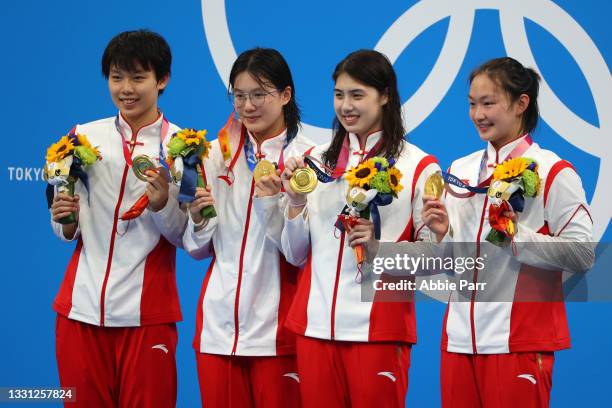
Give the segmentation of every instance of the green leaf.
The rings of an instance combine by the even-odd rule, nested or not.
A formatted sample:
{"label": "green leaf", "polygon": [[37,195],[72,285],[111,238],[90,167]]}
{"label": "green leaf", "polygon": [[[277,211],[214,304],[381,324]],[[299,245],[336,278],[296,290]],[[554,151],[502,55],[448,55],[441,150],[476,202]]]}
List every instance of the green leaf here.
{"label": "green leaf", "polygon": [[90,148],[83,146],[76,146],[74,152],[75,156],[77,156],[81,161],[84,165],[91,165],[95,163],[97,159],[97,156],[94,151]]}
{"label": "green leaf", "polygon": [[171,157],[177,157],[178,155],[182,155],[182,151],[186,148],[186,143],[181,139],[177,137],[173,137],[168,144],[168,151]]}

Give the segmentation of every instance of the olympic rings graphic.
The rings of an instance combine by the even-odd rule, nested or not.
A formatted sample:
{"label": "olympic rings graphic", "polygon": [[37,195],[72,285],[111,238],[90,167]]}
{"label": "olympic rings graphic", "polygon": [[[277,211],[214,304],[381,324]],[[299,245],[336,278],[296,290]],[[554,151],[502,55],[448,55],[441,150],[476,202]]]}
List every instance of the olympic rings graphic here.
{"label": "olympic rings graphic", "polygon": [[[584,75],[594,100],[600,127],[593,126],[572,112],[555,94],[543,77],[539,100],[542,119],[559,135],[576,147],[600,159],[600,165],[597,184],[590,205],[594,221],[593,237],[597,242],[606,230],[612,215],[612,184],[605,182],[612,174],[612,143],[605,143],[603,139],[612,129],[612,76],[603,56],[585,30],[565,11],[551,0],[421,0],[406,11],[391,25],[376,44],[375,49],[387,55],[393,63],[415,38],[440,20],[450,17],[448,29],[441,51],[431,71],[418,89],[402,106],[407,132],[415,129],[431,114],[443,99],[457,76],[466,54],[471,38],[475,14],[478,9],[491,9],[499,11],[502,36],[507,54],[534,68],[540,72],[528,42],[524,19],[529,19],[547,31],[560,42],[574,59]],[[223,82],[227,84],[231,67],[237,56],[228,26],[224,0],[201,0],[205,33],[216,68]],[[329,138],[331,130],[303,123],[304,133],[314,140],[321,141]]]}

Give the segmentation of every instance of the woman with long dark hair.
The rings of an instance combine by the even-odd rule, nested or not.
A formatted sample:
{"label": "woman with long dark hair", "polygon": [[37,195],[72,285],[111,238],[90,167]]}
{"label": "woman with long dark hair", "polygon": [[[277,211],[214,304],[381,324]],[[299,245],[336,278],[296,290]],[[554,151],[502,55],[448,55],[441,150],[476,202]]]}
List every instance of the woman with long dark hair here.
{"label": "woman with long dark hair", "polygon": [[350,171],[374,156],[394,165],[404,176],[391,186],[397,197],[390,204],[379,207],[380,242],[413,241],[426,233],[420,218],[424,182],[429,174],[439,170],[436,160],[405,140],[396,76],[391,63],[382,53],[369,50],[360,50],[350,54],[337,65],[333,74],[335,118],[333,140],[308,152],[313,162],[318,162],[335,180],[320,184],[309,196],[292,191],[290,180],[293,174],[305,165],[302,157],[293,157],[286,162],[282,178],[288,195],[281,244],[289,262],[302,266],[296,295],[287,318],[287,325],[297,336],[298,365],[303,404],[308,407],[318,406],[357,407],[383,406],[404,407],[407,388],[411,345],[416,342],[414,303],[386,301],[378,292],[371,301],[362,301],[361,271],[353,248],[362,247],[371,257],[376,247],[376,222],[360,217],[350,229],[337,229],[335,225],[347,202],[348,178],[361,176]]}

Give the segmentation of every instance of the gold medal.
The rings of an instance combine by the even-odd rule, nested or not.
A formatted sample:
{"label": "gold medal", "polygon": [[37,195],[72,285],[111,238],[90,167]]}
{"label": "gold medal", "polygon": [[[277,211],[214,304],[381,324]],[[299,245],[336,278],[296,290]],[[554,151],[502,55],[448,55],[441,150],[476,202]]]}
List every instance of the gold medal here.
{"label": "gold medal", "polygon": [[271,162],[262,158],[257,164],[254,169],[253,174],[254,181],[257,183],[263,176],[267,176],[271,175],[276,174],[276,166]]}
{"label": "gold medal", "polygon": [[425,189],[425,195],[435,196],[435,199],[440,199],[444,190],[445,186],[444,185],[444,181],[440,173],[437,172],[432,174],[426,179],[425,184],[424,191]]}
{"label": "gold medal", "polygon": [[151,170],[155,170],[156,166],[152,159],[145,155],[139,155],[133,158],[132,169],[135,176],[139,179],[146,182],[147,178],[146,171]]}
{"label": "gold medal", "polygon": [[311,192],[317,187],[318,181],[316,174],[314,170],[310,168],[300,168],[295,171],[290,180],[290,186],[293,191],[297,193],[306,194]]}

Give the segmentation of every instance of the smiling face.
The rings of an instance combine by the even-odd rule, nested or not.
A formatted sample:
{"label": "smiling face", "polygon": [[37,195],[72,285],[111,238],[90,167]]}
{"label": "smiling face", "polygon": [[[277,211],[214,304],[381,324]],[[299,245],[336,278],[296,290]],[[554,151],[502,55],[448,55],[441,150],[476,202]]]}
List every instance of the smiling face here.
{"label": "smiling face", "polygon": [[507,94],[486,74],[478,74],[472,81],[469,92],[470,116],[482,140],[491,142],[495,148],[499,148],[520,137],[522,133],[522,116],[529,102],[529,96],[521,95],[517,101],[512,102]]}
{"label": "smiling face", "polygon": [[112,100],[123,116],[133,129],[138,129],[143,126],[148,124],[154,122],[158,115],[158,109],[157,104],[159,91],[164,89],[168,83],[169,77],[167,76],[158,81],[154,71],[150,70],[144,70],[141,64],[135,62],[135,67],[134,71],[128,71],[115,66],[111,66],[108,82],[109,90]]}
{"label": "smiling face", "polygon": [[283,111],[283,107],[291,100],[291,90],[290,86],[279,92],[269,81],[262,81],[258,82],[247,70],[237,75],[233,85],[233,89],[235,104],[235,108],[242,122],[249,131],[257,140],[261,141],[276,136],[282,132],[286,126]]}
{"label": "smiling face", "polygon": [[337,78],[334,90],[334,107],[337,118],[346,130],[363,138],[374,132],[382,129],[383,107],[388,101],[387,95],[381,95],[376,88],[369,86],[357,81],[347,74],[342,72]]}

